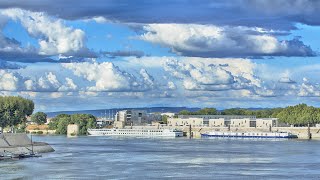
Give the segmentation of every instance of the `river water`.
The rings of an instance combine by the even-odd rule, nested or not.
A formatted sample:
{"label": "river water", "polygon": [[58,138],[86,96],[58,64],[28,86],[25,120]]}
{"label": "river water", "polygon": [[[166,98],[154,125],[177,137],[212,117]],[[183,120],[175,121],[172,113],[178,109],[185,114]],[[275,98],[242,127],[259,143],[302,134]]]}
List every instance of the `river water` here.
{"label": "river water", "polygon": [[278,140],[220,139],[193,139],[181,138],[173,139],[123,138],[101,137],[85,137],[69,138],[62,136],[37,136],[33,137],[35,141],[42,141],[50,143],[56,151],[52,153],[43,154],[43,157],[11,161],[0,161],[0,179],[120,179],[237,179],[320,179],[320,141],[294,140]]}

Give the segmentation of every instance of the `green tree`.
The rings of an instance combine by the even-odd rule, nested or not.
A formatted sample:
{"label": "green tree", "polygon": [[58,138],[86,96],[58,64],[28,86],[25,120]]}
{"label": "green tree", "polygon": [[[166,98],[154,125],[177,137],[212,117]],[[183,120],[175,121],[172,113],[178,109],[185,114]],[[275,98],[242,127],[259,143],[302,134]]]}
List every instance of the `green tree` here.
{"label": "green tree", "polygon": [[168,124],[167,123],[168,116],[166,115],[162,115],[162,121],[164,124]]}
{"label": "green tree", "polygon": [[87,133],[87,129],[90,128],[95,128],[96,126],[96,119],[93,115],[89,114],[73,114],[75,115],[71,115],[71,123],[76,124],[78,124],[79,128],[79,134],[81,135],[85,135]]}
{"label": "green tree", "polygon": [[67,127],[70,123],[70,118],[66,117],[61,117],[63,118],[60,118],[58,123],[57,126],[56,133],[59,134],[67,134]]}
{"label": "green tree", "polygon": [[190,115],[191,113],[190,112],[186,110],[183,110],[179,112],[179,115]]}
{"label": "green tree", "polygon": [[40,125],[41,124],[43,124],[47,122],[47,114],[46,114],[43,112],[38,112],[36,113],[31,116],[31,120],[36,123]]}
{"label": "green tree", "polygon": [[217,110],[214,108],[204,108],[197,111],[193,112],[192,112],[185,110],[180,111],[179,114],[180,115],[215,115],[217,114]]}
{"label": "green tree", "polygon": [[300,105],[293,106],[289,106],[280,110],[279,112],[275,113],[277,118],[279,118],[280,122],[291,124],[297,126],[305,126],[308,124],[313,125],[320,122],[320,112],[319,108],[311,107],[313,106],[308,106],[305,104],[298,104]]}
{"label": "green tree", "polygon": [[33,111],[34,107],[34,105],[33,101],[21,97],[11,96],[0,96],[0,125],[1,129],[8,126],[14,127],[15,126],[22,123],[25,123],[26,119],[26,117],[31,115]]}
{"label": "green tree", "polygon": [[217,110],[214,108],[204,108],[196,112],[196,114],[203,115],[216,115],[217,114]]}

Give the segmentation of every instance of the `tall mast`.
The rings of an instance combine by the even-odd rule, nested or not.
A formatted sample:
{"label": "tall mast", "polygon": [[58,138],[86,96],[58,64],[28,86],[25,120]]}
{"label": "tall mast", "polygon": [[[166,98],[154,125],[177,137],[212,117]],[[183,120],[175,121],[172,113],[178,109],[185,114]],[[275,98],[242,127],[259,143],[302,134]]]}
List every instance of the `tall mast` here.
{"label": "tall mast", "polygon": [[31,153],[34,154],[33,146],[32,133],[31,135],[31,146],[32,150],[31,148]]}

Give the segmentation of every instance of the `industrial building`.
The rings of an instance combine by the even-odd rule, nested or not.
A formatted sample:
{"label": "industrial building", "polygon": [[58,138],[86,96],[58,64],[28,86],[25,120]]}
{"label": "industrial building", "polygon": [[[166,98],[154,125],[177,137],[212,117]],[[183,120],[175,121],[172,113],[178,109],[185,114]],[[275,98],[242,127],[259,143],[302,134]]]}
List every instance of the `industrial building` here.
{"label": "industrial building", "polygon": [[123,122],[125,126],[126,125],[140,125],[146,123],[147,123],[147,115],[146,111],[142,110],[121,110],[123,111],[118,111],[115,116],[115,122]]}
{"label": "industrial building", "polygon": [[125,126],[129,126],[133,125],[134,126],[138,126],[150,124],[154,121],[161,121],[162,117],[161,114],[153,113],[148,113],[144,110],[121,110],[123,111],[118,111],[115,116],[114,127],[121,128],[122,128]]}

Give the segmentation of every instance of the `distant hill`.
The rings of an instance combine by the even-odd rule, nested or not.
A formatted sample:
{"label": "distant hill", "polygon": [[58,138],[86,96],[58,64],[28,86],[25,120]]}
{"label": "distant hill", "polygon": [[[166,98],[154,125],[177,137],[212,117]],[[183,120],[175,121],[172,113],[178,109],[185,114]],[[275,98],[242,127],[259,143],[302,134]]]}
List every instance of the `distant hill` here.
{"label": "distant hill", "polygon": [[201,109],[200,108],[196,108],[178,107],[146,107],[144,108],[123,108],[107,109],[89,110],[71,111],[66,111],[50,112],[46,112],[47,116],[50,117],[54,117],[59,114],[91,114],[97,117],[107,116],[108,117],[113,115],[116,114],[117,111],[128,109],[129,110],[133,109],[138,110],[145,110],[149,113],[160,112],[170,112],[177,113],[183,110],[193,111],[197,111]]}

